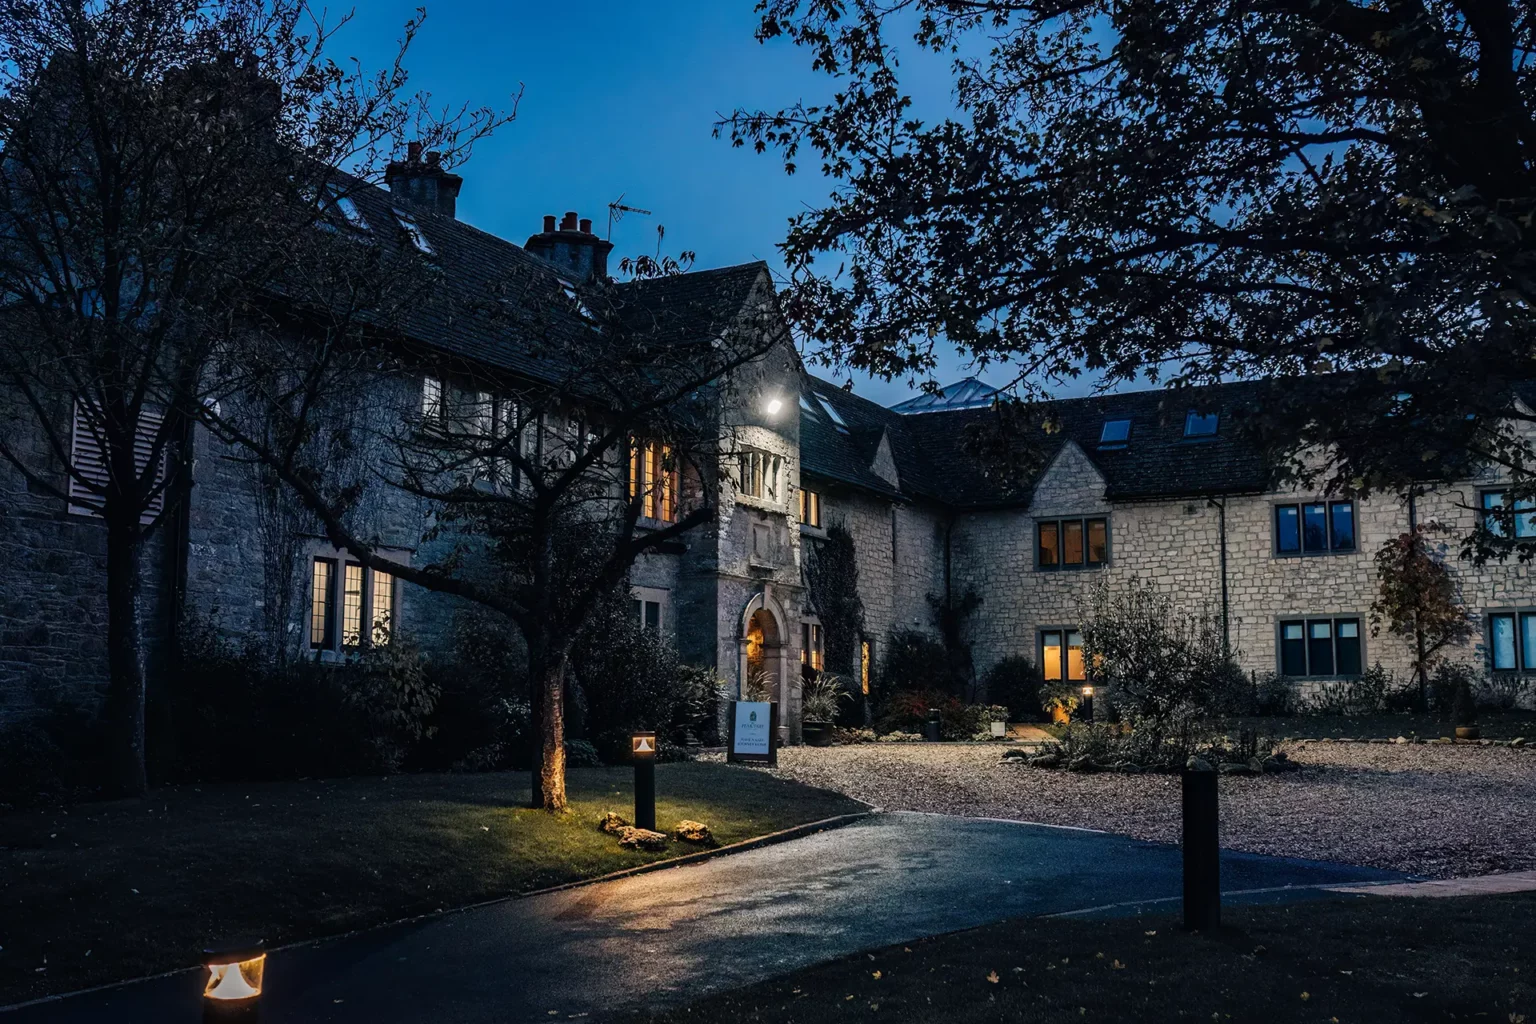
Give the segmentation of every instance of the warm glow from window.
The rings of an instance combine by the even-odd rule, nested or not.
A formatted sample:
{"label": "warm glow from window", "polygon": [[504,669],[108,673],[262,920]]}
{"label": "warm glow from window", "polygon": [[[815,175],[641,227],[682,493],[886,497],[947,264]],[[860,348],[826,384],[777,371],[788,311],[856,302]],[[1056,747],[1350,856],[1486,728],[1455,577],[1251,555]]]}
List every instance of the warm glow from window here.
{"label": "warm glow from window", "polygon": [[870,690],[872,651],[872,644],[866,640],[861,642],[860,655],[860,677],[862,694],[869,694]]}
{"label": "warm glow from window", "polygon": [[801,663],[819,671],[824,668],[823,632],[821,624],[805,622],[802,625],[802,640]]}
{"label": "warm glow from window", "polygon": [[1061,634],[1057,632],[1048,632],[1042,635],[1042,670],[1045,679],[1049,681],[1060,681],[1062,677],[1062,651]]}
{"label": "warm glow from window", "polygon": [[334,561],[318,558],[313,561],[312,578],[312,598],[310,632],[311,647],[316,648],[328,647],[330,643],[332,618],[332,577],[334,570]]}
{"label": "warm glow from window", "polygon": [[630,499],[639,498],[641,517],[664,522],[675,522],[677,517],[676,498],[678,486],[678,475],[673,452],[670,446],[657,441],[637,441],[632,442],[628,480],[628,495]]}
{"label": "warm glow from window", "polygon": [[373,584],[371,606],[372,630],[372,642],[376,645],[384,645],[388,643],[394,628],[393,613],[395,578],[391,574],[375,571],[373,575]]}
{"label": "warm glow from window", "polygon": [[344,646],[356,646],[361,643],[363,596],[363,567],[356,563],[346,563],[345,570],[343,596],[343,636],[342,641]]}
{"label": "warm glow from window", "polygon": [[1072,632],[1067,635],[1068,652],[1067,671],[1069,681],[1082,681],[1086,679],[1082,637],[1080,633]]}
{"label": "warm glow from window", "polygon": [[822,527],[822,511],[820,494],[802,487],[799,492],[799,509],[801,522],[805,525],[817,528]]}

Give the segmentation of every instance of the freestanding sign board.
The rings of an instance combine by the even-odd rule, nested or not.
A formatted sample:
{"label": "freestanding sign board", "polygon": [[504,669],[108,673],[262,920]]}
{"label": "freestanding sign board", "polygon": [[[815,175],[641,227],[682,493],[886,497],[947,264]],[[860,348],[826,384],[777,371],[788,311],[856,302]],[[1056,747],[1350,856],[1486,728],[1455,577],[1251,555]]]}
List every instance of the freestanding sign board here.
{"label": "freestanding sign board", "polygon": [[778,706],[776,702],[733,701],[731,707],[727,753],[727,762],[756,763],[776,766],[778,742]]}

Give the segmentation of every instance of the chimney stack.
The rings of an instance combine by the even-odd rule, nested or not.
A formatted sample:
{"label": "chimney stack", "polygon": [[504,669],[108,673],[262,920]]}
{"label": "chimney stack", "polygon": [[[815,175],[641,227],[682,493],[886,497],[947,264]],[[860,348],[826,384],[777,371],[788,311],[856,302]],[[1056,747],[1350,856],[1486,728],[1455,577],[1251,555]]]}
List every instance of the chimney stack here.
{"label": "chimney stack", "polygon": [[547,214],[543,218],[543,231],[530,237],[525,244],[526,250],[554,264],[577,284],[604,284],[608,283],[607,258],[613,247],[612,243],[597,237],[592,231],[591,218],[579,218],[576,211],[567,211],[556,226],[556,216]]}
{"label": "chimney stack", "polygon": [[443,169],[441,162],[441,152],[427,151],[423,160],[423,144],[418,141],[409,142],[405,161],[391,161],[386,168],[385,178],[391,193],[395,198],[430,212],[451,218],[456,217],[456,201],[464,179]]}

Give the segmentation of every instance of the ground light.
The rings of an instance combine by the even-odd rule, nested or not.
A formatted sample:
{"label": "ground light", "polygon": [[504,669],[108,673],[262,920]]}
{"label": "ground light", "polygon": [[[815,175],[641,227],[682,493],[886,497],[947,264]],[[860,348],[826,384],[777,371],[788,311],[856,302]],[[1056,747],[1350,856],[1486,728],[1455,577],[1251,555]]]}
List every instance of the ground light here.
{"label": "ground light", "polygon": [[203,1019],[206,1024],[252,1024],[257,1021],[264,974],[265,952],[260,943],[207,951],[205,961],[210,975],[205,986]]}
{"label": "ground light", "polygon": [[1094,686],[1085,684],[1082,688],[1081,716],[1085,722],[1092,723],[1094,715]]}
{"label": "ground light", "polygon": [[657,749],[656,732],[642,732],[632,734],[632,757],[635,767],[634,797],[635,801],[634,815],[636,827],[654,831],[656,826],[655,807],[655,761]]}

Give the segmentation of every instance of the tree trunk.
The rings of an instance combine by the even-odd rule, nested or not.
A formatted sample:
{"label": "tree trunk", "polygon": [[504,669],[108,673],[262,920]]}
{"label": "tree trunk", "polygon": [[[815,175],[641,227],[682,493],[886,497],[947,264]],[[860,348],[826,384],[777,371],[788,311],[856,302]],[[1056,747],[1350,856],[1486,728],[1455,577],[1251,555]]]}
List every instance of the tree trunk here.
{"label": "tree trunk", "polygon": [[543,679],[546,672],[542,655],[536,651],[535,645],[531,641],[528,645],[529,654],[528,667],[530,718],[529,726],[530,758],[530,784],[529,807],[536,809],[543,807],[542,783],[543,773],[543,726],[545,705]]}
{"label": "tree trunk", "polygon": [[143,795],[147,790],[145,747],[145,698],[146,688],[142,618],[141,535],[137,521],[123,521],[124,514],[108,508],[107,551],[107,633],[109,684],[105,710],[109,747],[107,754],[109,776],[105,781],[109,790],[119,796]]}
{"label": "tree trunk", "polygon": [[1417,710],[1422,713],[1428,712],[1428,686],[1426,646],[1423,630],[1415,628],[1416,657],[1416,670],[1418,682]]}
{"label": "tree trunk", "polygon": [[567,805],[564,740],[565,733],[564,692],[567,660],[564,654],[550,660],[539,683],[542,693],[540,785],[543,807],[546,811],[557,812],[564,811]]}

